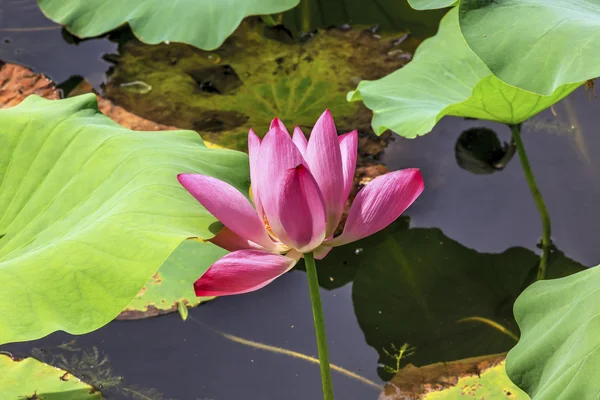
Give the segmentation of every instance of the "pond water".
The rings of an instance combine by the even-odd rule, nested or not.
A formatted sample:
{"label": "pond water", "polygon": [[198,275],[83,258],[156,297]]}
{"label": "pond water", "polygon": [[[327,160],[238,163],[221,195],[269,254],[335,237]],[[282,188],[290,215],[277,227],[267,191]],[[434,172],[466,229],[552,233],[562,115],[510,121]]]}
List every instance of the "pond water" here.
{"label": "pond water", "polygon": [[[391,170],[409,167],[421,168],[427,189],[398,223],[372,238],[332,252],[321,264],[322,292],[332,363],[349,372],[333,372],[334,388],[338,399],[375,399],[395,365],[394,350],[406,342],[415,347],[414,354],[401,362],[419,365],[505,351],[515,344],[513,339],[486,324],[469,318],[477,317],[492,320],[519,334],[510,313],[513,300],[529,282],[536,266],[541,230],[540,220],[516,155],[502,170],[477,175],[457,165],[455,146],[462,132],[479,126],[494,129],[501,141],[510,141],[510,131],[503,125],[451,117],[444,118],[430,134],[411,141],[395,135],[379,158]],[[303,356],[316,357],[311,310],[305,273],[299,268],[259,291],[247,295],[221,298],[191,309],[188,320],[183,322],[177,313],[143,320],[117,321],[83,337],[58,332],[35,342],[5,345],[0,348],[20,356],[34,355],[50,363],[69,369],[102,389],[107,398],[174,399],[319,399],[319,366]],[[600,253],[594,230],[599,220],[600,184],[594,171],[600,170],[600,137],[597,132],[599,102],[581,88],[553,108],[537,116],[524,125],[523,138],[536,178],[552,218],[555,249],[551,259],[551,275],[557,276],[600,263]],[[60,83],[81,75],[100,91],[112,64],[105,55],[118,53],[118,43],[102,38],[78,42],[42,15],[32,0],[0,0],[0,60],[26,65]],[[417,21],[379,21],[387,29],[409,27],[416,33],[426,35],[435,31],[439,12]],[[371,24],[379,15],[365,15],[365,19],[345,22]],[[344,22],[344,18],[333,12],[336,25]],[[323,10],[319,25],[327,24]],[[286,14],[287,21],[295,21],[295,15]]]}

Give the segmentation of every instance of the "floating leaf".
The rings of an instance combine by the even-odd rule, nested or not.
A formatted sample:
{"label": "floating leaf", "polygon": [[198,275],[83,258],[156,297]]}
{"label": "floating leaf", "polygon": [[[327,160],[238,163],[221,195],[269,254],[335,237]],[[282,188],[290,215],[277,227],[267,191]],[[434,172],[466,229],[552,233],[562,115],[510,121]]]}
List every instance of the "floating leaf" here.
{"label": "floating leaf", "polygon": [[[308,42],[293,44],[265,38],[263,25],[255,21],[246,21],[222,47],[213,52],[206,52],[181,44],[147,46],[133,40],[120,47],[120,58],[105,89],[106,95],[116,103],[137,114],[153,121],[198,131],[206,139],[225,147],[247,150],[247,132],[252,127],[260,136],[265,134],[272,119],[277,116],[292,128],[294,124],[300,124],[306,134],[325,108],[330,109],[341,132],[357,129],[364,132],[369,131],[371,112],[358,104],[351,104],[345,101],[344,94],[354,86],[355,78],[380,77],[402,66],[410,54],[403,49],[407,43],[397,46],[391,42],[399,35],[376,38],[371,32],[334,29],[320,32]],[[149,94],[142,94],[123,84],[142,80],[153,88]],[[340,57],[347,57],[354,61],[340,63]],[[389,56],[385,56],[386,52],[394,52]]]}
{"label": "floating leaf", "polygon": [[597,49],[597,43],[600,38],[600,3],[596,0],[583,0],[579,1],[567,0],[462,0],[460,4],[460,26],[465,39],[470,47],[485,63],[497,77],[511,85],[539,94],[548,95],[564,84],[579,84],[584,81],[600,76],[600,55]]}
{"label": "floating leaf", "polygon": [[385,387],[380,400],[458,400],[467,399],[504,400],[529,400],[528,396],[513,383],[509,379],[505,371],[505,358],[503,354],[499,354],[433,364],[417,368],[412,365],[408,365],[400,370]]}
{"label": "floating leaf", "polygon": [[408,65],[377,81],[361,81],[355,92],[350,92],[347,98],[351,101],[362,100],[374,113],[372,123],[374,132],[380,134],[389,129],[404,137],[411,138],[428,133],[443,116],[449,115],[482,119],[509,124],[517,124],[522,122],[555,103],[573,91],[580,83],[561,86],[550,96],[541,96],[509,86],[496,78],[480,59],[470,50],[462,37],[458,24],[458,12],[455,7],[442,19],[439,31],[436,36],[423,42]]}
{"label": "floating leaf", "polygon": [[[369,238],[355,243],[355,247],[363,249],[360,254],[351,256],[358,267],[353,285],[353,302],[356,315],[367,342],[379,352],[382,364],[393,368],[395,364],[394,352],[405,342],[414,348],[414,354],[404,358],[403,363],[423,365],[507,351],[516,343],[517,327],[512,314],[512,306],[515,299],[535,278],[539,257],[531,251],[520,247],[511,248],[500,254],[481,253],[466,247],[444,235],[439,229],[423,228],[408,229],[407,222],[401,221]],[[555,250],[550,256],[549,275],[562,276],[579,271],[584,267]],[[389,379],[389,374],[380,371],[383,378]],[[325,265],[328,261],[327,256],[320,264]]]}
{"label": "floating leaf", "polygon": [[600,348],[599,344],[600,324],[600,307],[597,294],[600,287],[600,268],[595,267],[561,279],[537,282],[529,287],[516,301],[514,312],[521,331],[521,339],[514,349],[507,356],[507,371],[510,378],[536,400],[577,399],[583,400],[595,399],[600,391],[600,382],[597,378],[600,373]]}
{"label": "floating leaf", "polygon": [[457,0],[407,0],[411,7],[417,10],[430,10],[435,9],[446,8],[451,6],[458,2]]}
{"label": "floating leaf", "polygon": [[196,297],[192,284],[209,268],[212,263],[228,252],[209,242],[201,242],[193,240],[186,240],[178,247],[146,284],[138,294],[119,316],[118,319],[136,319],[149,317],[177,311],[181,313],[187,313],[187,307],[193,307],[205,301],[212,299],[214,297]]}
{"label": "floating leaf", "polygon": [[68,372],[44,363],[33,358],[26,358],[21,360],[13,359],[5,354],[0,354],[0,391],[3,399],[12,400],[24,399],[57,400],[99,400],[103,398],[99,390],[77,378]]}
{"label": "floating leaf", "polygon": [[70,32],[79,37],[94,37],[110,31],[128,22],[132,30],[141,41],[151,44],[157,44],[163,42],[182,42],[204,49],[211,50],[219,47],[241,22],[246,16],[278,13],[290,9],[298,4],[300,0],[233,0],[229,1],[213,0],[80,0],[38,0],[38,4],[44,13],[55,22],[65,25]]}
{"label": "floating leaf", "polygon": [[57,330],[81,334],[97,329],[117,316],[180,243],[188,237],[211,238],[214,234],[215,219],[177,183],[176,174],[183,172],[205,173],[232,183],[244,193],[248,191],[248,161],[244,154],[232,151],[207,149],[196,133],[188,131],[135,132],[125,129],[98,112],[95,94],[51,101],[32,96],[16,107],[0,111],[0,231],[4,236],[0,241],[0,343],[37,339]]}

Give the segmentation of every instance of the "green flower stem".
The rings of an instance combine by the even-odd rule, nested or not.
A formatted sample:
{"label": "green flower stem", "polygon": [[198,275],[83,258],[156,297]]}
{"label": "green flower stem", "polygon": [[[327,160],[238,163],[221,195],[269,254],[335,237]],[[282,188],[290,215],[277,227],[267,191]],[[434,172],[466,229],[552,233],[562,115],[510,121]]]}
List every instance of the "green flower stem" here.
{"label": "green flower stem", "polygon": [[547,264],[551,243],[551,223],[549,214],[539,189],[537,185],[521,138],[520,129],[520,125],[509,125],[517,150],[525,176],[542,221],[542,254],[538,270],[537,279],[542,280],[546,278]]}
{"label": "green flower stem", "polygon": [[325,326],[317,272],[316,267],[315,260],[312,252],[304,254],[305,265],[307,273],[314,321],[320,366],[323,394],[325,400],[334,400],[330,367],[328,356],[328,350]]}
{"label": "green flower stem", "polygon": [[301,31],[304,33],[309,33],[311,24],[310,6],[309,1],[311,0],[301,0],[300,8],[301,24]]}
{"label": "green flower stem", "polygon": [[275,27],[273,26],[279,25],[278,24],[275,18],[271,15],[262,15],[261,18],[264,23],[269,27]]}

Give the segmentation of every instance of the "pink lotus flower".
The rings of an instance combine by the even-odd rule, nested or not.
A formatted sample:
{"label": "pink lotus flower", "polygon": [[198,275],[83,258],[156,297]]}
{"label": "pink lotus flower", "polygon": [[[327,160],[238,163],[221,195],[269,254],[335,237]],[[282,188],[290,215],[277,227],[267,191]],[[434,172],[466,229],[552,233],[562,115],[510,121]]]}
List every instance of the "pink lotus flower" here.
{"label": "pink lotus flower", "polygon": [[423,190],[424,186],[419,169],[406,169],[385,174],[374,179],[359,192],[352,205],[342,234],[333,237],[352,187],[356,164],[358,139],[357,130],[338,137],[332,116],[327,109],[316,123],[308,142],[298,126],[291,137],[279,119],[274,119],[263,141],[250,129],[248,138],[252,196],[254,207],[245,195],[227,183],[212,177],[195,174],[180,174],[177,180],[210,212],[226,226],[211,242],[232,252],[215,262],[194,285],[197,296],[216,296],[246,293],[263,287],[292,268],[304,253],[314,252],[316,259],[322,258],[335,246],[340,246],[376,233],[394,221],[410,206]]}

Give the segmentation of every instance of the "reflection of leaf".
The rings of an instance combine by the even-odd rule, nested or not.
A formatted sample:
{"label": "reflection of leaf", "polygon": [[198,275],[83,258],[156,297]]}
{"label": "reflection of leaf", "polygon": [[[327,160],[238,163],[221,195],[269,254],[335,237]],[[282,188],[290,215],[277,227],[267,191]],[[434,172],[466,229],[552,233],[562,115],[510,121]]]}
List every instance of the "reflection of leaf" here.
{"label": "reflection of leaf", "polygon": [[600,389],[600,382],[597,378],[600,373],[600,352],[599,339],[600,328],[598,292],[600,287],[600,268],[595,267],[565,278],[554,280],[537,282],[527,289],[517,300],[515,307],[515,315],[522,332],[521,339],[515,348],[511,350],[507,358],[507,371],[512,380],[536,400],[577,399],[596,399]]}
{"label": "reflection of leaf", "polygon": [[510,124],[517,124],[522,122],[555,103],[567,95],[577,87],[579,83],[562,86],[551,96],[544,97],[509,86],[496,78],[480,59],[472,52],[463,40],[458,24],[458,12],[455,7],[442,19],[438,34],[422,43],[411,62],[399,70],[377,81],[361,81],[356,90],[348,95],[350,101],[361,100],[374,112],[372,124],[375,132],[381,134],[388,128],[403,136],[411,138],[428,133],[442,117],[449,115],[476,118]]}
{"label": "reflection of leaf", "polygon": [[[111,362],[109,356],[95,347],[88,349],[76,347],[76,341],[75,340],[62,344],[53,349],[40,349],[36,348],[32,349],[32,355],[37,358],[55,367],[67,370],[74,374],[77,378],[90,383],[95,387],[101,389],[106,398],[112,398],[114,394],[119,398],[127,398],[143,400],[168,400],[162,393],[155,389],[151,388],[141,388],[135,385],[127,385],[124,377],[114,375]],[[62,398],[57,398],[54,400],[62,400]]]}
{"label": "reflection of leaf", "polygon": [[419,368],[409,365],[399,371],[385,387],[384,392],[379,400],[461,400],[465,399],[500,400],[529,400],[528,396],[512,383],[506,374],[505,367],[504,354],[495,354],[449,362],[438,363],[424,366]]}
{"label": "reflection of leaf", "polygon": [[287,10],[297,5],[300,0],[168,0],[71,0],[67,2],[60,0],[38,0],[40,7],[47,16],[56,22],[65,25],[74,34],[80,37],[94,37],[110,31],[127,22],[140,40],[150,44],[155,44],[167,41],[187,43],[208,50],[216,48],[229,36],[246,16],[276,13]]}
{"label": "reflection of leaf", "polygon": [[[344,94],[354,86],[353,80],[362,77],[380,77],[404,65],[402,46],[394,46],[389,36],[380,40],[365,32],[333,30],[321,32],[308,42],[291,44],[265,38],[263,31],[265,27],[257,21],[246,21],[220,49],[210,53],[179,44],[149,46],[132,41],[120,47],[120,59],[104,91],[111,100],[136,114],[157,122],[199,131],[206,140],[225,146],[246,150],[248,129],[253,128],[260,136],[267,132],[270,121],[277,116],[288,124],[299,124],[307,131],[326,107],[331,110],[341,131],[359,130],[364,132],[369,131],[370,112],[363,107],[346,102]],[[148,94],[142,94],[124,85],[137,81],[145,82],[153,88]],[[397,52],[392,55],[384,56],[391,49]],[[347,57],[348,61],[340,62],[341,57]]]}
{"label": "reflection of leaf", "polygon": [[212,297],[196,297],[193,288],[193,282],[203,274],[213,262],[228,252],[208,242],[203,243],[193,240],[187,240],[182,243],[171,255],[154,276],[149,280],[141,291],[124,310],[117,319],[139,319],[177,311],[180,303],[189,307],[193,307],[205,301],[212,299]]}
{"label": "reflection of leaf", "polygon": [[32,358],[26,358],[22,360],[16,360],[4,354],[0,354],[0,392],[3,399],[11,400],[24,399],[65,400],[99,400],[103,398],[101,393],[95,388],[80,380],[69,372],[51,366]]}
{"label": "reflection of leaf", "polygon": [[6,234],[0,241],[0,343],[31,340],[59,330],[80,334],[99,328],[115,317],[133,298],[145,283],[182,241],[189,237],[212,238],[211,226],[216,220],[180,186],[175,176],[181,172],[205,173],[229,181],[246,194],[248,190],[248,161],[245,155],[233,151],[207,149],[196,133],[183,131],[153,132],[133,132],[121,127],[98,112],[95,94],[63,100],[50,101],[31,96],[17,107],[0,111],[0,231]]}
{"label": "reflection of leaf", "polygon": [[[465,247],[444,235],[439,229],[408,228],[402,224],[396,224],[372,237],[369,244],[357,242],[363,249],[353,286],[353,299],[356,315],[368,343],[378,351],[382,361],[391,362],[384,350],[407,343],[415,348],[415,353],[405,361],[420,365],[506,351],[515,344],[514,339],[485,323],[477,321],[458,321],[470,317],[485,318],[501,325],[512,332],[518,332],[512,314],[512,305],[519,293],[534,279],[539,259],[532,251],[522,248],[511,248],[500,254],[485,254]],[[580,270],[583,267],[556,251],[551,255],[549,271],[551,276],[560,276]]]}
{"label": "reflection of leaf", "polygon": [[[301,32],[318,28],[325,28],[344,24],[359,25],[376,25],[385,31],[400,31],[408,29],[414,34],[423,37],[434,35],[438,23],[443,14],[441,10],[426,12],[418,12],[408,4],[416,0],[362,0],[302,0],[299,6],[284,13],[283,23],[293,31]],[[447,2],[450,0],[432,0],[438,2],[443,1]]]}
{"label": "reflection of leaf", "polygon": [[475,127],[462,132],[455,146],[455,154],[456,160],[459,166],[464,169],[475,174],[489,174],[503,169],[512,158],[516,150],[515,146],[506,143],[502,144],[493,130],[483,127]]}
{"label": "reflection of leaf", "polygon": [[463,0],[460,4],[460,23],[462,32],[469,46],[486,64],[497,77],[509,84],[537,93],[549,95],[560,85],[580,82],[600,76],[600,54],[597,48],[598,39],[600,39],[600,2],[593,0],[574,1],[570,0],[497,0],[493,1]]}

